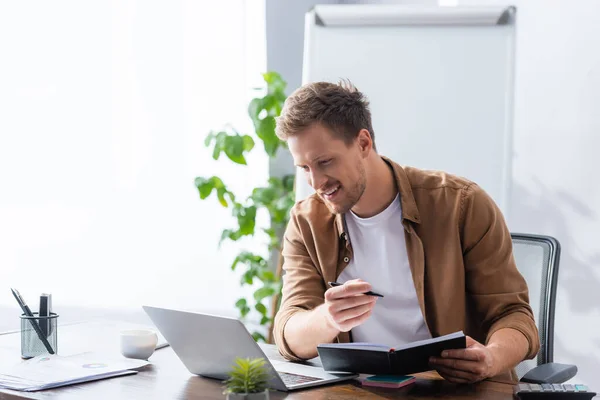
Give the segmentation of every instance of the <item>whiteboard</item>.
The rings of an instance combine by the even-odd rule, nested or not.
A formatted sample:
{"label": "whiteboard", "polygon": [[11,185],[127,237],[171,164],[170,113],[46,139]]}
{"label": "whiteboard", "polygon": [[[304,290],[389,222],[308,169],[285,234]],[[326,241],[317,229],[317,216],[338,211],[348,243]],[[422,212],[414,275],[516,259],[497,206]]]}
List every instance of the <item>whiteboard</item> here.
{"label": "whiteboard", "polygon": [[[303,83],[322,81],[336,82],[343,78],[349,78],[370,100],[375,140],[378,152],[401,164],[425,169],[442,170],[473,180],[489,193],[505,214],[511,183],[512,133],[514,78],[515,7],[439,7],[395,5],[318,5],[306,14],[303,68]],[[300,170],[296,180],[296,199],[302,199],[313,193]]]}

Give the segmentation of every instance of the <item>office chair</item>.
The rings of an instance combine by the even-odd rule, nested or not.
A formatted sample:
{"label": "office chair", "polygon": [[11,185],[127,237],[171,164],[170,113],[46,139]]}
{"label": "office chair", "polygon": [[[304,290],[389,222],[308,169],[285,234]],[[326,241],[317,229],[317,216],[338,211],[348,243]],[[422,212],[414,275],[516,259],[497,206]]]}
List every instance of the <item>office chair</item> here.
{"label": "office chair", "polygon": [[535,317],[539,333],[540,345],[540,351],[535,359],[522,361],[516,368],[516,372],[521,382],[540,383],[563,383],[576,375],[578,368],[574,365],[559,364],[553,362],[554,324],[555,304],[558,278],[560,255],[560,244],[554,237],[528,234],[512,233],[513,252],[517,268],[526,280],[529,290],[530,303]]}

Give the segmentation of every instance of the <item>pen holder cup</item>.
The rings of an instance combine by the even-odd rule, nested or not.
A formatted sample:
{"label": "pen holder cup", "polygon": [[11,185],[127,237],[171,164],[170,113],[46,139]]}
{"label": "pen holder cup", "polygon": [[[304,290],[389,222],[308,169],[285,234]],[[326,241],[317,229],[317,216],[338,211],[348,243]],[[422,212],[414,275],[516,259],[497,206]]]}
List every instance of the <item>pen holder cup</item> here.
{"label": "pen holder cup", "polygon": [[39,317],[39,313],[33,313],[32,318],[22,313],[21,318],[21,357],[27,359],[44,354],[57,354],[57,324],[58,314],[52,313],[48,316]]}

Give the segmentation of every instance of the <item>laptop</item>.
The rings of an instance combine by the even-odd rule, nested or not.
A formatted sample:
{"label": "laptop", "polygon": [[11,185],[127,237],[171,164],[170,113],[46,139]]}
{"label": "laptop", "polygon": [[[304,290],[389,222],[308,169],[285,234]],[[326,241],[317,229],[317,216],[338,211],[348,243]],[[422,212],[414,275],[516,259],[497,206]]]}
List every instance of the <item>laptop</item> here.
{"label": "laptop", "polygon": [[322,368],[299,363],[269,359],[259,345],[255,341],[242,322],[237,319],[200,313],[153,307],[143,306],[144,310],[179,358],[191,373],[202,376],[222,380],[228,379],[228,372],[232,369],[235,357],[248,358],[264,358],[267,366],[272,377],[269,384],[270,388],[282,391],[287,391],[333,383],[355,378],[359,375],[346,373],[334,374],[326,372]]}

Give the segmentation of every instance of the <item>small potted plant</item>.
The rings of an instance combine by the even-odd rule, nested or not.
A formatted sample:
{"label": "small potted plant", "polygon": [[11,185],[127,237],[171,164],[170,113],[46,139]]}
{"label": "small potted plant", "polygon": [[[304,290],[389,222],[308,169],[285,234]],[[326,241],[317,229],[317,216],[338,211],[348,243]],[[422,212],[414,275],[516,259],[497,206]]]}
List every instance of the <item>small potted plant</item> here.
{"label": "small potted plant", "polygon": [[247,358],[236,358],[235,363],[232,369],[229,373],[229,377],[225,382],[225,392],[223,393],[227,395],[227,400],[269,400],[268,384],[270,379],[270,375],[265,365],[265,360],[262,358],[255,358],[251,359]]}

